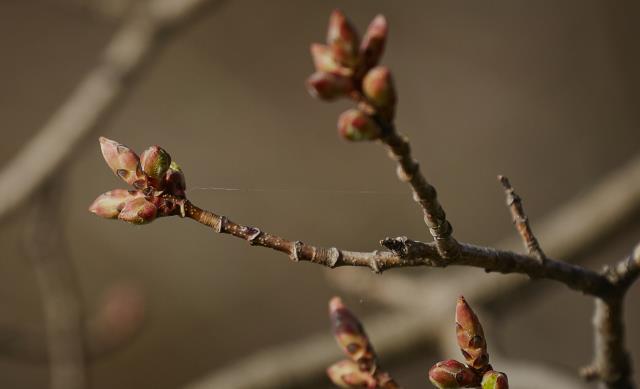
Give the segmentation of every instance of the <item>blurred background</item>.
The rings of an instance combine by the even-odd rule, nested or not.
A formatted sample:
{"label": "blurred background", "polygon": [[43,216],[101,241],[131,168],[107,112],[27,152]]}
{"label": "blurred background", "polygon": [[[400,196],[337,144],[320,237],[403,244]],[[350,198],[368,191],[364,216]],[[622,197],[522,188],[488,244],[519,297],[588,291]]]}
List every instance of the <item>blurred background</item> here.
{"label": "blurred background", "polygon": [[[335,119],[350,103],[326,104],[308,97],[303,81],[313,70],[307,46],[324,40],[329,12],[339,6],[362,32],[373,16],[383,12],[390,22],[390,37],[383,63],[392,68],[399,93],[398,128],[411,138],[414,152],[429,180],[437,187],[458,240],[489,245],[514,232],[496,174],[507,174],[523,198],[532,223],[578,195],[635,156],[640,151],[640,51],[638,47],[640,3],[633,1],[401,1],[225,0],[196,18],[155,55],[112,115],[74,152],[69,164],[56,174],[64,184],[61,228],[66,236],[87,316],[98,310],[101,297],[113,284],[134,285],[145,293],[147,319],[140,334],[120,350],[90,365],[91,386],[96,389],[178,388],[259,351],[285,343],[297,343],[311,334],[324,334],[331,341],[325,304],[337,293],[362,317],[389,309],[364,294],[346,294],[331,281],[333,274],[368,272],[364,269],[327,270],[308,263],[295,264],[279,253],[250,246],[186,220],[167,217],[142,228],[103,220],[86,211],[96,195],[123,185],[106,167],[99,150],[98,135],[115,139],[139,151],[154,143],[165,147],[186,172],[189,199],[200,206],[291,239],[355,250],[374,250],[382,237],[403,235],[428,241],[428,232],[406,186],[396,179],[393,164],[378,144],[348,144],[336,137]],[[99,60],[102,51],[135,1],[95,0],[1,0],[0,13],[0,167],[16,155]],[[502,307],[487,307],[499,312],[488,343],[499,345],[506,357],[537,361],[570,374],[590,360],[592,300],[555,283],[536,281]],[[17,326],[43,328],[42,305],[31,263],[25,259],[23,239],[28,203],[0,225],[0,321]],[[407,388],[428,388],[427,369],[439,359],[458,357],[426,345],[385,363]],[[580,258],[595,269],[624,257],[639,239],[640,219],[634,214],[607,242]],[[47,388],[47,366],[0,357],[0,388]],[[635,358],[635,372],[640,371],[639,288],[636,284],[627,301],[629,346]],[[388,274],[450,276],[450,269],[401,269]],[[329,382],[320,376],[295,387],[330,388]],[[442,298],[442,303],[453,310],[458,291]],[[384,276],[359,277],[357,282],[384,281]],[[241,189],[222,192],[211,187]]]}

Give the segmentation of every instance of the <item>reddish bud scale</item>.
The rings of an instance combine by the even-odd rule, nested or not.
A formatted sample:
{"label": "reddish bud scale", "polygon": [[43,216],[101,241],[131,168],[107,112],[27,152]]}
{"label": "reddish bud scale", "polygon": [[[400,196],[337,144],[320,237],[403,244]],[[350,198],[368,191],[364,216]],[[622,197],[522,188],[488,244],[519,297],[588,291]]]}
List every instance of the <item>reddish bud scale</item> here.
{"label": "reddish bud scale", "polygon": [[336,62],[342,65],[353,69],[356,65],[357,61],[358,39],[356,31],[342,12],[338,10],[334,10],[330,17],[327,35],[327,42]]}
{"label": "reddish bud scale", "polygon": [[330,319],[335,338],[340,347],[352,360],[358,364],[360,370],[367,371],[372,371],[375,367],[375,354],[367,336],[360,322],[346,306],[342,302],[340,298],[334,297],[329,304]]}
{"label": "reddish bud scale", "polygon": [[372,140],[379,139],[382,133],[380,126],[369,116],[360,110],[353,108],[355,109],[350,109],[341,114],[338,120],[338,129],[340,136],[347,140],[354,141]]}
{"label": "reddish bud scale", "polygon": [[144,185],[139,182],[145,180],[144,179],[137,154],[127,147],[119,143],[101,136],[99,139],[103,156],[107,164],[115,174],[122,178],[126,183],[139,187]]}
{"label": "reddish bud scale", "polygon": [[166,173],[164,179],[163,186],[167,191],[175,196],[182,198],[185,198],[186,184],[185,177],[181,169],[178,164],[172,161],[169,169]]}
{"label": "reddish bud scale", "polygon": [[140,225],[152,222],[157,217],[157,207],[152,203],[144,198],[140,197],[127,202],[118,216],[118,219],[127,222]]}
{"label": "reddish bud scale", "polygon": [[481,384],[481,389],[508,389],[509,387],[507,375],[503,373],[490,370],[486,372],[483,376]]}
{"label": "reddish bud scale", "polygon": [[475,371],[462,363],[455,360],[447,360],[436,363],[429,371],[429,379],[433,385],[440,389],[467,388],[479,386],[480,378]]}
{"label": "reddish bud scale", "polygon": [[101,217],[111,219],[116,219],[127,202],[136,198],[144,196],[140,191],[131,191],[123,189],[115,189],[99,196],[89,207],[89,211]]}
{"label": "reddish bud scale", "polygon": [[357,388],[362,388],[373,389],[377,388],[377,383],[375,378],[370,373],[361,371],[358,365],[354,362],[350,360],[344,360],[334,364],[327,369],[327,374],[333,383],[342,388],[352,389]]}
{"label": "reddish bud scale", "polygon": [[461,295],[458,299],[456,307],[456,333],[459,346],[468,364],[474,368],[480,370],[486,369],[489,365],[489,357],[487,351],[487,346],[483,330],[479,320],[464,298]]}
{"label": "reddish bud scale", "polygon": [[386,19],[383,15],[377,15],[372,21],[368,27],[361,44],[359,52],[360,52],[362,72],[365,72],[378,64],[383,54],[388,33],[388,25]]}
{"label": "reddish bud scale", "polygon": [[327,101],[335,100],[336,98],[345,96],[352,91],[353,87],[352,80],[348,77],[336,74],[323,72],[316,72],[309,77],[307,81],[307,89],[312,96]]}
{"label": "reddish bud scale", "polygon": [[364,77],[362,87],[367,100],[373,105],[381,116],[388,120],[393,119],[396,102],[396,93],[390,70],[386,67],[382,66],[378,66],[370,70]]}

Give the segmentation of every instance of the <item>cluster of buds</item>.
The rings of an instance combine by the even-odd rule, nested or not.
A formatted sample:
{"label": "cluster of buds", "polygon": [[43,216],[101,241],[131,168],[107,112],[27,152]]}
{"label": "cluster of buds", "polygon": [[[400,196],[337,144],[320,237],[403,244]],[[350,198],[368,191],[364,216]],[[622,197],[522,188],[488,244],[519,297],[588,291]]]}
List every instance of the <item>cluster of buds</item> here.
{"label": "cluster of buds", "polygon": [[379,139],[383,134],[382,122],[390,123],[395,115],[396,95],[390,71],[387,67],[377,66],[383,53],[388,31],[386,19],[381,15],[376,16],[370,24],[361,42],[355,29],[346,17],[339,10],[335,10],[330,16],[326,44],[311,44],[311,53],[316,70],[307,80],[307,88],[313,96],[328,101],[343,97],[351,98],[359,103],[358,108],[349,109],[341,115],[338,121],[338,131],[343,138],[354,141]]}
{"label": "cluster of buds", "polygon": [[481,323],[462,295],[458,299],[456,309],[456,332],[458,344],[465,359],[466,364],[455,360],[448,360],[439,362],[432,367],[429,372],[429,378],[432,384],[441,389],[474,388],[479,386],[483,389],[508,389],[508,379],[504,373],[494,371],[489,362],[486,341]]}
{"label": "cluster of buds", "polygon": [[131,149],[115,141],[101,137],[100,142],[102,154],[107,164],[115,174],[134,188],[133,190],[115,189],[100,195],[91,205],[89,209],[92,213],[105,218],[116,219],[135,224],[147,224],[159,217],[174,215],[184,215],[184,203],[186,186],[184,175],[179,167],[165,150],[157,146],[152,146],[147,149],[139,156]]}
{"label": "cluster of buds", "polygon": [[329,314],[335,339],[348,358],[338,362],[328,368],[327,373],[332,382],[342,388],[347,388],[351,389],[360,388],[374,389],[378,387],[378,381],[375,375],[377,367],[376,355],[362,325],[355,315],[345,306],[340,298],[334,296],[329,303]]}

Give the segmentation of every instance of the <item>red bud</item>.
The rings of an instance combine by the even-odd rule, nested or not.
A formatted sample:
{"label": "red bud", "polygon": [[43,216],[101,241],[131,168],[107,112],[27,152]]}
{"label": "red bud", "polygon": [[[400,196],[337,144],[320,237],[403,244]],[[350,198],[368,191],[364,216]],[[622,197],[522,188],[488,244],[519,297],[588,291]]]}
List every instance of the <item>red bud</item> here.
{"label": "red bud", "polygon": [[383,53],[388,33],[388,27],[386,19],[383,15],[377,15],[372,21],[368,27],[363,39],[360,47],[361,65],[365,71],[377,65]]}
{"label": "red bud", "polygon": [[441,389],[467,388],[479,386],[480,378],[473,370],[462,363],[455,360],[440,361],[429,370],[429,378],[432,384]]}
{"label": "red bud", "polygon": [[396,93],[390,70],[386,67],[382,66],[378,66],[370,70],[365,76],[363,80],[363,91],[368,100],[386,120],[390,120],[393,118],[396,102]]}
{"label": "red bud", "polygon": [[365,113],[358,109],[349,109],[340,115],[338,122],[338,130],[341,137],[351,141],[374,140],[380,138],[382,131],[378,124],[370,117]]}
{"label": "red bud", "polygon": [[482,327],[479,320],[464,298],[461,295],[458,299],[456,309],[456,332],[458,343],[465,358],[468,364],[477,369],[481,369],[486,368],[489,364],[489,357],[487,351],[487,346]]}
{"label": "red bud", "polygon": [[316,72],[309,77],[307,81],[307,88],[310,94],[314,97],[329,101],[348,94],[353,88],[351,79],[349,77],[341,76],[336,74],[323,72]]}
{"label": "red bud", "polygon": [[333,54],[333,58],[340,64],[353,69],[356,65],[357,59],[358,39],[356,31],[342,12],[338,10],[334,10],[330,17],[327,35],[327,42]]}
{"label": "red bud", "polygon": [[349,358],[358,364],[360,370],[367,371],[372,371],[375,366],[375,354],[367,336],[360,322],[350,310],[344,305],[339,297],[334,297],[329,304],[329,310],[331,323],[335,338],[338,344]]}
{"label": "red bud", "polygon": [[370,373],[361,371],[356,363],[350,360],[344,360],[334,364],[327,369],[327,374],[333,383],[342,388],[352,389],[357,388],[363,388],[374,389],[378,387],[375,379]]}

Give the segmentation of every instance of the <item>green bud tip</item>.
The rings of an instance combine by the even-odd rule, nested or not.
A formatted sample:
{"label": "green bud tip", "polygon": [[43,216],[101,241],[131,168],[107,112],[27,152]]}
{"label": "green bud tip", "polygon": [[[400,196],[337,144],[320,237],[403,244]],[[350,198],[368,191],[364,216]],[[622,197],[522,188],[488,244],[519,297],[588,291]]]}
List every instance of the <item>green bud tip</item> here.
{"label": "green bud tip", "polygon": [[166,151],[158,146],[151,146],[140,155],[141,166],[144,173],[156,183],[163,177],[169,168],[171,163],[171,157]]}
{"label": "green bud tip", "polygon": [[509,385],[508,384],[508,380],[507,375],[503,373],[490,370],[486,372],[483,376],[481,384],[481,389],[508,389]]}

